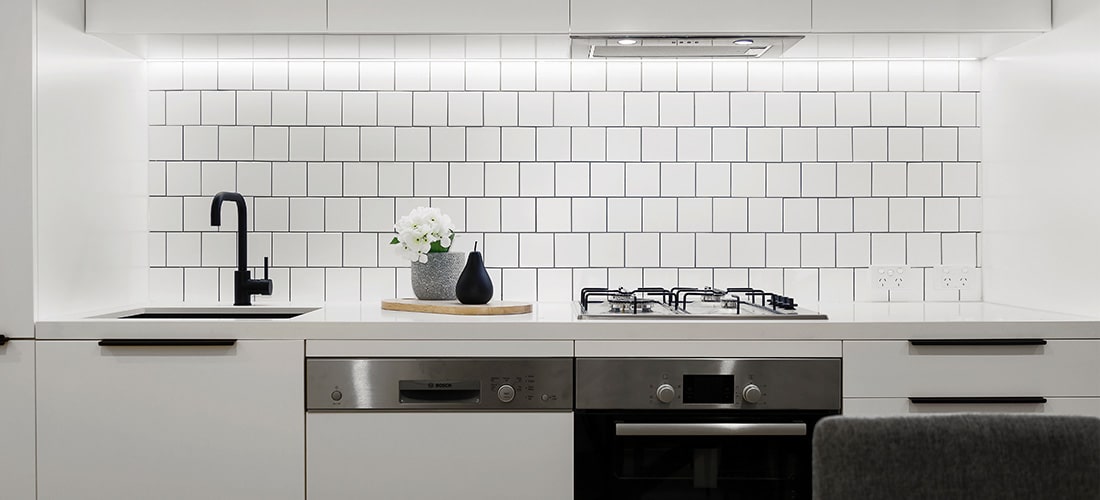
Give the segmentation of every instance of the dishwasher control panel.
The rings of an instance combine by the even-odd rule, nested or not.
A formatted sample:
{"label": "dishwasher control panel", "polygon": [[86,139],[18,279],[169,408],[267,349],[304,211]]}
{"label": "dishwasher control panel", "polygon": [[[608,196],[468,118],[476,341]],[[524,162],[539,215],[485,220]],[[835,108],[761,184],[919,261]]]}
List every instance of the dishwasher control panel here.
{"label": "dishwasher control panel", "polygon": [[306,358],[306,411],[433,410],[503,411],[568,410],[573,409],[573,360],[569,358],[428,358],[418,359],[396,358]]}

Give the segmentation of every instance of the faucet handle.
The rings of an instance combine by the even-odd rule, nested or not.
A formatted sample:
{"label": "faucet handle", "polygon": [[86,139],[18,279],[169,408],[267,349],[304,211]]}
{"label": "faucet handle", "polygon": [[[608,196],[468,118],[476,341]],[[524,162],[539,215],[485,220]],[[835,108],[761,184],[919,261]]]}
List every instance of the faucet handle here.
{"label": "faucet handle", "polygon": [[269,257],[264,257],[264,278],[265,280],[269,280]]}

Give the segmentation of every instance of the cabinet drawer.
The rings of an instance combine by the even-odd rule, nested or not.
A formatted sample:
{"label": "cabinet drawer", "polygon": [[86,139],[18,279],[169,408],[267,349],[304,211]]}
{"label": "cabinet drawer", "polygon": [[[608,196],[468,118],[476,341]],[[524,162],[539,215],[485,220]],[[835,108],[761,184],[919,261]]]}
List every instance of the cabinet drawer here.
{"label": "cabinet drawer", "polygon": [[913,345],[907,341],[852,341],[843,343],[844,375],[843,393],[845,397],[998,396],[1089,397],[1100,396],[1100,340],[1051,340],[1042,345]]}
{"label": "cabinet drawer", "polygon": [[1047,398],[1045,403],[1039,404],[914,404],[907,398],[844,398],[843,403],[843,414],[849,416],[887,416],[912,414],[972,412],[981,413],[1036,413],[1062,415],[1083,415],[1100,417],[1100,398]]}

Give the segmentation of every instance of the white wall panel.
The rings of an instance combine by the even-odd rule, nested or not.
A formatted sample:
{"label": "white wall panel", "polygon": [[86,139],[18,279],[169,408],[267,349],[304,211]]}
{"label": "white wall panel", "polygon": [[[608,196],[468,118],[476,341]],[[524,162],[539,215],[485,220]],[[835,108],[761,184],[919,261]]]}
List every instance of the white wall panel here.
{"label": "white wall panel", "polygon": [[38,0],[37,160],[38,302],[39,318],[145,300],[147,296],[148,231],[147,210],[149,142],[145,63],[128,52],[97,37],[83,34],[83,0]]}
{"label": "white wall panel", "polygon": [[983,261],[986,298],[991,301],[1066,312],[1096,315],[1100,292],[1095,284],[1100,275],[1100,259],[1096,258],[1100,242],[1100,203],[1096,203],[1100,157],[1100,103],[1095,94],[1100,81],[1100,5],[1090,0],[1056,0],[1054,31],[984,61],[981,105],[984,207]]}

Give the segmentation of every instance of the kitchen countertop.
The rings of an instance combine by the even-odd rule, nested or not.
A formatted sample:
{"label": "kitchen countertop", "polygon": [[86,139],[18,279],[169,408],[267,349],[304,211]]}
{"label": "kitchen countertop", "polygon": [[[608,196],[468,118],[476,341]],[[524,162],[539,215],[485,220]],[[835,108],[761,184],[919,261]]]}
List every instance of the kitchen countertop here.
{"label": "kitchen countertop", "polygon": [[[829,320],[688,320],[662,319],[578,320],[574,302],[540,302],[530,314],[503,316],[461,316],[383,311],[377,301],[351,304],[327,304],[310,313],[286,320],[245,319],[217,319],[125,320],[90,317],[135,308],[121,307],[106,311],[37,322],[36,337],[41,340],[125,338],[197,338],[347,340],[773,340],[830,340],[940,338],[1005,338],[1034,337],[1049,339],[1100,338],[1100,318],[1077,316],[981,302],[943,302],[812,304],[805,307],[828,314]],[[193,303],[174,307],[202,307]]]}

